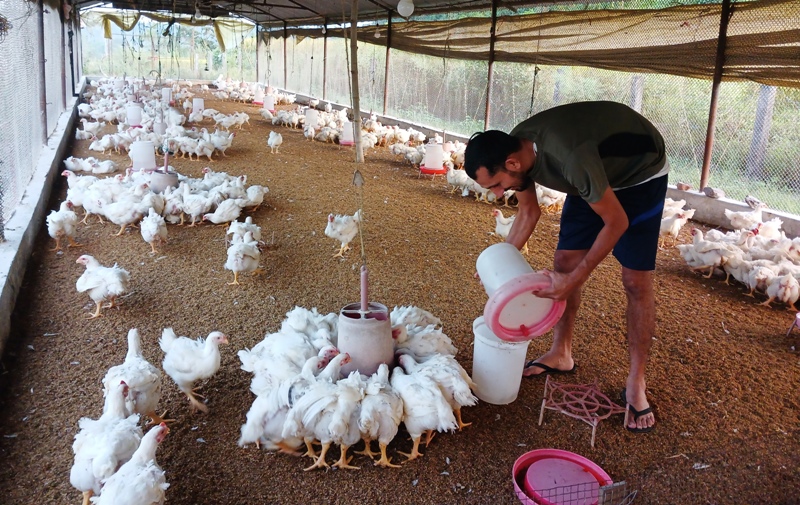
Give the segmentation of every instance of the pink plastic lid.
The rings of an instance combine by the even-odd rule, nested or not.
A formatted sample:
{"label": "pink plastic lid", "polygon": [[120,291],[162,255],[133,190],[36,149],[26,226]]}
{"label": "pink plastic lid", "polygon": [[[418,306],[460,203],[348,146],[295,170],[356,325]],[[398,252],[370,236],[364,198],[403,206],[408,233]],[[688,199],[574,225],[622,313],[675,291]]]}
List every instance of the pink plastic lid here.
{"label": "pink plastic lid", "polygon": [[544,273],[534,272],[511,279],[501,286],[492,294],[486,304],[484,312],[484,319],[487,325],[497,337],[505,341],[516,342],[526,341],[543,334],[550,330],[562,316],[566,306],[566,302],[562,300],[554,300],[535,296],[532,292],[550,286],[550,279]]}
{"label": "pink plastic lid", "polygon": [[512,473],[515,490],[519,499],[526,505],[565,505],[559,498],[568,497],[568,504],[581,505],[595,505],[598,501],[599,487],[614,483],[606,472],[590,460],[572,452],[554,449],[539,449],[523,454],[514,464]]}

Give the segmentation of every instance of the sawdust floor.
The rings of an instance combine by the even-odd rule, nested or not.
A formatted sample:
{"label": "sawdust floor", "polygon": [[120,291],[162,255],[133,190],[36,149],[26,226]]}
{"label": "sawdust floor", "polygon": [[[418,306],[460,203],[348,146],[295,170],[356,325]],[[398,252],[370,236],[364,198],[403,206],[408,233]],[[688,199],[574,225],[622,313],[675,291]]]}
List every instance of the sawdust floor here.
{"label": "sawdust floor", "polygon": [[[590,448],[590,426],[549,410],[537,427],[544,379],[523,380],[517,401],[504,407],[483,403],[464,410],[465,420],[474,423],[459,433],[438,435],[420,458],[394,470],[375,467],[362,455],[353,459],[360,471],[302,471],[308,460],[237,446],[238,433],[254,397],[248,390],[251,375],[241,370],[235,351],[258,343],[266,333],[277,330],[286,312],[296,305],[331,313],[359,298],[359,253],[352,249],[343,260],[330,258],[339,246],[323,234],[328,212],[353,213],[358,203],[352,183],[354,151],[304,140],[301,132],[264,123],[255,106],[220,102],[207,97],[207,105],[225,112],[244,110],[251,114],[251,124],[237,133],[228,157],[214,161],[212,169],[248,175],[248,182],[267,185],[270,191],[254,218],[274,245],[261,256],[268,274],[229,287],[223,227],[169,227],[169,244],[154,258],[136,228],[116,238],[113,224],[80,226],[80,247],[58,255],[47,250],[53,245],[42,226],[13,318],[13,332],[4,356],[0,405],[0,501],[6,504],[78,504],[81,495],[69,485],[73,438],[80,417],[98,417],[102,406],[101,380],[108,368],[124,360],[128,328],[140,328],[146,358],[158,364],[163,356],[156,343],[163,327],[172,326],[179,334],[198,336],[220,329],[231,336],[231,345],[222,348],[222,368],[203,386],[211,412],[191,415],[185,398],[166,375],[162,404],[177,421],[157,454],[170,486],[166,496],[171,505],[278,503],[282,504],[377,503],[487,504],[516,502],[509,474],[516,457],[536,448],[558,448],[582,454],[600,465],[615,481],[626,480],[642,504],[748,503],[799,504],[800,472],[798,331],[785,337],[793,315],[782,307],[760,307],[738,287],[691,273],[674,249],[660,252],[656,279],[658,330],[648,374],[649,396],[657,411],[658,427],[652,434],[634,435],[623,429],[621,415],[600,423],[595,449]],[[472,364],[472,320],[482,313],[487,296],[472,276],[477,255],[495,240],[490,206],[447,193],[445,180],[423,178],[384,149],[369,150],[366,163],[357,167],[365,176],[366,249],[371,278],[371,299],[389,306],[414,304],[435,313],[460,351],[457,359],[470,371]],[[597,383],[613,399],[617,398],[627,372],[623,295],[617,262],[607,258],[586,284],[573,353],[579,368],[569,383]],[[119,306],[90,321],[91,300],[73,287],[84,269],[74,261],[82,253],[93,254],[103,265],[116,262],[130,271],[134,292]],[[530,244],[530,263],[536,268],[551,266],[558,227],[557,216],[544,216]],[[208,163],[176,159],[173,164],[182,173],[198,177]],[[285,141],[278,154],[269,154],[265,140],[271,128],[282,132]],[[402,432],[389,447],[395,462],[412,446]],[[528,353],[532,359],[550,347],[550,334],[532,341]],[[65,181],[60,178],[49,208],[56,208],[65,195]],[[74,143],[73,155],[89,156],[87,140]],[[125,164],[125,155],[110,157]]]}

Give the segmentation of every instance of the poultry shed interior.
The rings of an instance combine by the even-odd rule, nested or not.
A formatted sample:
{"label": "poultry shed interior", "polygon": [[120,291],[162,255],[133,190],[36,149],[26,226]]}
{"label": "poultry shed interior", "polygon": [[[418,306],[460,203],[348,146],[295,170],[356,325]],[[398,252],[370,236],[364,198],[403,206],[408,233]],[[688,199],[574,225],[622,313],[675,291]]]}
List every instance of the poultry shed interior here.
{"label": "poultry shed interior", "polygon": [[[537,426],[545,378],[523,379],[517,400],[506,406],[471,401],[439,426],[442,431],[426,445],[425,426],[401,426],[382,454],[341,456],[338,444],[330,445],[326,463],[287,453],[307,449],[298,427],[291,445],[243,440],[257,385],[252,358],[264,336],[283,332],[288,321],[294,332],[336,335],[332,321],[344,305],[360,300],[360,244],[353,233],[325,231],[335,220],[354,215],[360,203],[352,175],[356,167],[363,175],[364,242],[370,274],[369,299],[391,308],[416,307],[427,313],[405,330],[407,339],[429,327],[441,346],[430,355],[449,356],[468,373],[472,363],[473,320],[483,313],[487,295],[474,277],[476,257],[503,234],[503,223],[516,209],[453,192],[449,178],[422,176],[401,152],[378,144],[365,149],[365,164],[355,164],[353,148],[306,138],[303,128],[275,124],[261,115],[259,105],[221,100],[195,85],[189,89],[222,114],[249,113],[240,129],[231,119],[232,140],[224,153],[183,158],[177,145],[167,163],[193,182],[228,173],[227,185],[242,189],[239,221],[257,225],[260,239],[242,228],[240,241],[228,239],[230,217],[200,209],[180,226],[178,214],[165,217],[166,239],[124,220],[101,223],[95,214],[74,227],[75,246],[63,239],[56,253],[46,225],[40,230],[12,321],[12,333],[3,357],[0,449],[6,463],[0,470],[2,503],[76,503],[81,494],[69,483],[73,440],[82,417],[99,418],[103,408],[103,377],[126,358],[129,329],[139,329],[142,356],[159,369],[173,339],[163,333],[216,339],[218,371],[175,382],[173,361],[164,361],[157,415],[172,419],[150,444],[170,486],[164,490],[169,504],[332,503],[517,503],[510,477],[515,459],[536,448],[558,448],[584,455],[638,493],[636,503],[793,503],[799,483],[800,441],[797,437],[800,369],[797,351],[800,330],[789,328],[796,315],[777,299],[770,308],[745,295],[751,290],[715,268],[694,272],[674,244],[691,245],[698,231],[724,241],[701,222],[675,227],[658,254],[656,275],[657,331],[648,372],[648,391],[656,410],[657,430],[644,436],[628,433],[618,415],[599,425],[594,449],[589,446],[591,427],[574,419],[551,413]],[[576,329],[574,357],[580,365],[570,383],[597,383],[610,398],[617,399],[628,371],[620,265],[609,256],[586,283]],[[128,286],[109,309],[75,287],[85,268],[75,261],[84,254],[129,272]],[[534,269],[550,268],[559,229],[556,204],[543,215],[525,256]],[[88,140],[73,140],[69,155],[115,161],[120,175],[131,159],[124,153],[92,151]],[[56,211],[67,198],[67,177],[58,178],[48,209]],[[531,340],[526,358],[533,359],[549,348],[552,333]],[[319,368],[347,360],[332,353],[320,358]],[[195,125],[213,130],[214,119],[197,117]],[[302,325],[290,315],[314,309]],[[390,368],[415,368],[406,356]],[[276,110],[291,112],[296,104],[278,104]],[[194,385],[206,399],[192,400]],[[365,449],[359,437],[352,449]]]}

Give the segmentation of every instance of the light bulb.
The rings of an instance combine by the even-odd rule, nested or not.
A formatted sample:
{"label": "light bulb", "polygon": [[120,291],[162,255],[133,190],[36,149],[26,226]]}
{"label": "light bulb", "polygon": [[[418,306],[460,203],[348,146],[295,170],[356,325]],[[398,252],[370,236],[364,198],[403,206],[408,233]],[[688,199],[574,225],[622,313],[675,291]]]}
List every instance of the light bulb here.
{"label": "light bulb", "polygon": [[323,26],[321,31],[323,35],[327,33],[327,30],[325,26]]}
{"label": "light bulb", "polygon": [[199,9],[199,5],[197,3],[196,5],[195,18],[198,18],[202,16],[202,15]]}
{"label": "light bulb", "polygon": [[397,11],[399,15],[405,18],[410,17],[413,13],[414,9],[414,5],[412,0],[400,0],[397,7]]}
{"label": "light bulb", "polygon": [[378,28],[376,28],[374,35],[375,38],[380,38],[380,32]]}

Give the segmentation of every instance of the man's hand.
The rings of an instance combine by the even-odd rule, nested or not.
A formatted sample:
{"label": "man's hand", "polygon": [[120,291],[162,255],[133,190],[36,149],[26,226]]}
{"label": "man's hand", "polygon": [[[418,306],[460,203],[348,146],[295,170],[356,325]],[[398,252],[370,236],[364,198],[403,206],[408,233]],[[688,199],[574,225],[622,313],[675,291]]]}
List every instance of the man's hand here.
{"label": "man's hand", "polygon": [[533,291],[534,295],[541,298],[548,298],[556,300],[563,300],[567,298],[572,291],[580,286],[580,283],[575,283],[571,275],[545,269],[539,272],[547,276],[550,281],[550,285],[541,289]]}

